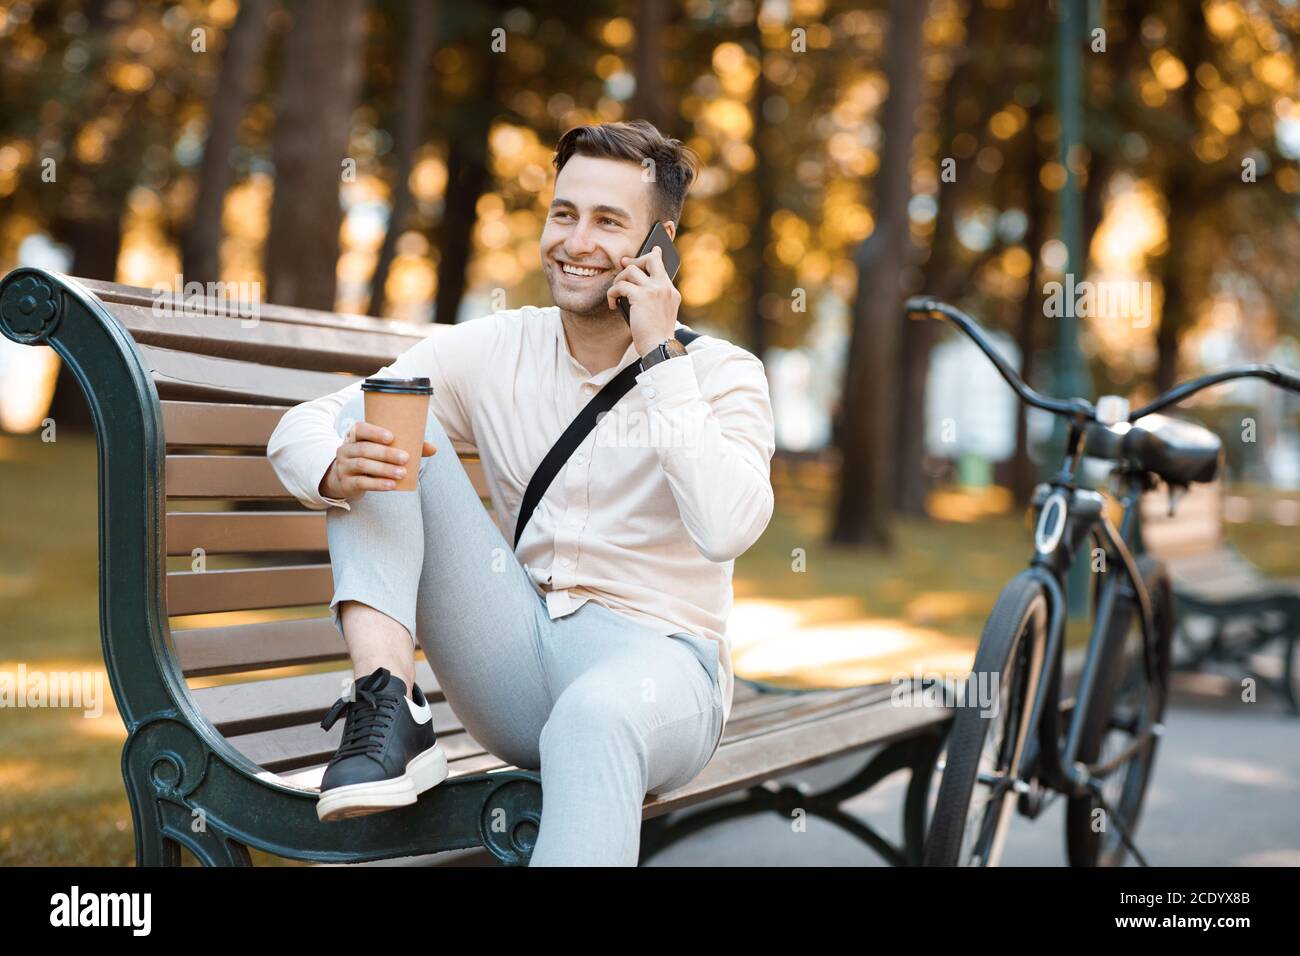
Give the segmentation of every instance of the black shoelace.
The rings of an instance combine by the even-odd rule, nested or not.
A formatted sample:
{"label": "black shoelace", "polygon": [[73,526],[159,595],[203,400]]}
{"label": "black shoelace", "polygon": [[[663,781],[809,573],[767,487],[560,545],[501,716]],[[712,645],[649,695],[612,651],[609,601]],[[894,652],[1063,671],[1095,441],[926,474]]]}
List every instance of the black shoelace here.
{"label": "black shoelace", "polygon": [[370,675],[355,686],[355,699],[341,698],[332,706],[321,723],[322,729],[329,730],[340,716],[347,715],[342,743],[334,759],[379,752],[396,716],[397,706],[402,702],[397,695],[377,693],[387,684],[390,673],[381,667],[376,673]]}

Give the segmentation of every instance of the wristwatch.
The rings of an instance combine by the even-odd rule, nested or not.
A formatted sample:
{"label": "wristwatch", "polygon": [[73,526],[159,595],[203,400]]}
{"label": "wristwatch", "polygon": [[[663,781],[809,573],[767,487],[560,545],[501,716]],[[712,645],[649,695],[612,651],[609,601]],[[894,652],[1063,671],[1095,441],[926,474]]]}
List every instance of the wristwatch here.
{"label": "wristwatch", "polygon": [[641,366],[643,371],[667,359],[686,355],[686,348],[675,338],[670,338],[651,349],[641,360]]}

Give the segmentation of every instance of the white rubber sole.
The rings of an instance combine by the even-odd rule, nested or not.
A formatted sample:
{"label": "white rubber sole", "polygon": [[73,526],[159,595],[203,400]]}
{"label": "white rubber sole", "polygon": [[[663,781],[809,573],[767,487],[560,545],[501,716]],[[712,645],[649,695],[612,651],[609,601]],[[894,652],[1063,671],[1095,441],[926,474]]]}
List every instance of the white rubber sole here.
{"label": "white rubber sole", "polygon": [[440,745],[436,744],[410,760],[403,775],[386,780],[362,783],[335,788],[322,793],[317,804],[318,817],[322,822],[365,815],[416,803],[419,795],[445,780],[448,774],[447,757]]}

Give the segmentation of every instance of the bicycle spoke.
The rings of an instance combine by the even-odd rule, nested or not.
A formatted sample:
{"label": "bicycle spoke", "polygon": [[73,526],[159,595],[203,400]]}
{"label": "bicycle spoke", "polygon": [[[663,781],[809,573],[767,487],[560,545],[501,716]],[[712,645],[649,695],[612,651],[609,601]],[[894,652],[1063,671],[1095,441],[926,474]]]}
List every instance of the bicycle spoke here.
{"label": "bicycle spoke", "polygon": [[1093,796],[1101,806],[1107,818],[1115,827],[1119,838],[1141,866],[1149,868],[1149,864],[1130,837],[1128,824],[1123,818],[1102,796],[1099,788],[1094,783],[1093,790]]}

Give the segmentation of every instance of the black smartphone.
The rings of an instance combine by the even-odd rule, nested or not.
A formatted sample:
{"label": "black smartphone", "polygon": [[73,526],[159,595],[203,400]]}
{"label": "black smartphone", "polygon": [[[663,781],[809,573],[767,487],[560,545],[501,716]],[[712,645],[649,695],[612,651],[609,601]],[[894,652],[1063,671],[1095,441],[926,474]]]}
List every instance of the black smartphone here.
{"label": "black smartphone", "polygon": [[[657,246],[660,247],[663,264],[670,280],[674,280],[680,266],[680,257],[675,248],[669,235],[660,222],[656,222],[650,231],[637,254],[638,257],[645,255]],[[615,300],[626,321],[630,324],[630,303],[626,298],[620,296]]]}

